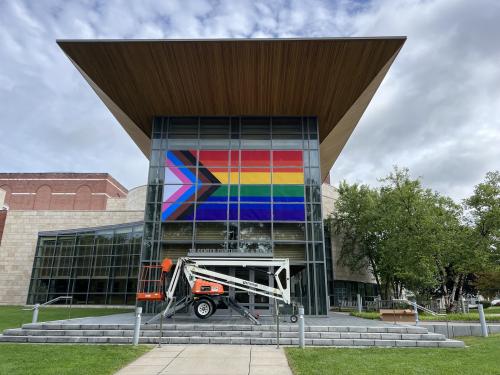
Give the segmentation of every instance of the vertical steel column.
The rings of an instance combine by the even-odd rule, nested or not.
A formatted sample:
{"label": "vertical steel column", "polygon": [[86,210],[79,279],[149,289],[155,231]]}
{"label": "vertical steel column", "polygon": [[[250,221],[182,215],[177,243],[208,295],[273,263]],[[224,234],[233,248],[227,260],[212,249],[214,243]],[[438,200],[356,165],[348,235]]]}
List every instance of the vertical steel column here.
{"label": "vertical steel column", "polygon": [[279,304],[277,299],[275,299],[275,305],[276,323],[276,335],[277,345],[277,349],[279,349],[280,342],[280,338],[279,319]]}
{"label": "vertical steel column", "polygon": [[40,304],[36,303],[33,310],[32,323],[37,323],[38,319],[38,316]]}
{"label": "vertical steel column", "polygon": [[360,294],[358,292],[357,297],[357,309],[358,313],[361,313],[362,311],[362,299]]}
{"label": "vertical steel column", "polygon": [[298,309],[299,319],[298,317],[299,329],[299,347],[304,349],[305,345],[305,329],[304,312],[304,308],[305,307],[301,306]]}
{"label": "vertical steel column", "polygon": [[142,307],[136,307],[135,314],[136,312],[136,316],[134,329],[133,344],[134,346],[138,345],[139,341],[140,330],[141,322]]}
{"label": "vertical steel column", "polygon": [[482,336],[484,337],[488,337],[488,329],[486,323],[483,307],[484,306],[480,303],[479,302],[478,307],[479,317],[481,326]]}
{"label": "vertical steel column", "polygon": [[419,321],[419,317],[417,304],[416,301],[413,305],[414,309],[415,319],[415,325],[418,325]]}

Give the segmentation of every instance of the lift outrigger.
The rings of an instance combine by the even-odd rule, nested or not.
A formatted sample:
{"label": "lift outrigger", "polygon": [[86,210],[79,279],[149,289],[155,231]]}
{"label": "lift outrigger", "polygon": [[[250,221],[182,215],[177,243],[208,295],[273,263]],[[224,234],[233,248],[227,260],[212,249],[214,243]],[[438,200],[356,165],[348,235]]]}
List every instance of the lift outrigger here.
{"label": "lift outrigger", "polygon": [[[137,301],[154,301],[166,303],[166,308],[146,323],[172,316],[175,312],[192,305],[196,316],[201,319],[205,319],[214,314],[220,302],[224,303],[227,307],[232,309],[255,324],[259,324],[257,318],[233,299],[228,296],[225,286],[268,297],[277,301],[282,301],[286,304],[290,304],[290,271],[288,259],[261,258],[200,258],[182,257],[178,259],[167,289],[165,284],[168,276],[173,266],[172,260],[168,258],[164,259],[160,265],[144,266],[142,270],[137,297]],[[275,287],[254,282],[205,268],[214,266],[257,267],[272,267],[277,270],[271,273],[274,277]],[[190,287],[191,293],[176,302],[175,291],[183,273]],[[297,321],[296,314],[289,317],[293,323]],[[156,273],[156,278],[152,278],[152,273]]]}

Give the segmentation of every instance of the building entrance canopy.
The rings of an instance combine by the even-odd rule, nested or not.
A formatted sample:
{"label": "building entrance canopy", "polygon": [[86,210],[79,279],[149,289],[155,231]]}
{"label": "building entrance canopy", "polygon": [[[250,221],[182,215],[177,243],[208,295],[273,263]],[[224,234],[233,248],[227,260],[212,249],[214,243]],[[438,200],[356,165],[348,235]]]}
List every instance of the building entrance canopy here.
{"label": "building entrance canopy", "polygon": [[177,116],[314,116],[318,118],[321,156],[321,175],[325,178],[406,39],[402,37],[378,38],[257,39],[197,40],[58,40],[60,46],[145,155],[149,157],[153,118],[160,115]]}

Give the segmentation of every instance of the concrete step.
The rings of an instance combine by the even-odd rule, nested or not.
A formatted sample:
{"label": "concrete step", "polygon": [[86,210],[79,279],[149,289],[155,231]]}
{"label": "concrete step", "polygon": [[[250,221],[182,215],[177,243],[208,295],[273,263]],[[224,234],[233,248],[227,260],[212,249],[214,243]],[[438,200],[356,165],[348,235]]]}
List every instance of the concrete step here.
{"label": "concrete step", "polygon": [[[359,326],[305,326],[305,332],[341,332],[364,333],[388,333],[411,334],[424,334],[428,332],[427,328],[421,327],[410,327],[406,326],[396,327],[374,326],[365,327]],[[276,331],[276,325],[241,325],[199,324],[164,324],[164,331],[261,331]],[[134,330],[133,324],[103,324],[99,325],[85,324],[78,324],[38,323],[34,324],[31,323],[22,325],[23,329],[64,330]],[[298,331],[298,324],[280,324],[280,331],[285,332],[294,332]],[[159,324],[154,324],[150,325],[141,325],[141,331],[155,330],[159,330]]]}
{"label": "concrete step", "polygon": [[[306,339],[304,343],[308,346],[372,347],[422,347],[445,348],[459,348],[464,347],[464,343],[457,340],[400,340],[366,339],[334,339],[321,338],[317,339]],[[0,342],[49,343],[67,343],[126,344],[130,344],[133,337],[99,336],[51,336],[7,335],[0,335]],[[161,343],[168,344],[217,344],[276,345],[276,338],[250,337],[213,337],[191,336],[189,337],[164,337]],[[280,345],[298,345],[298,338],[280,338]],[[159,342],[157,337],[143,337],[140,338],[140,343],[154,344]]]}
{"label": "concrete step", "polygon": [[[447,338],[444,335],[431,333],[425,333],[413,334],[403,333],[339,332],[315,332],[307,331],[305,334],[306,339],[355,339],[378,340],[412,340],[443,341]],[[4,335],[9,336],[62,336],[83,337],[87,336],[98,337],[102,336],[111,337],[133,337],[133,330],[59,330],[29,329],[20,328],[22,329],[8,329],[4,331]],[[170,330],[163,330],[163,337],[237,337],[260,338],[276,338],[276,331],[190,331]],[[140,336],[147,337],[159,337],[161,333],[157,330],[142,330]],[[285,332],[280,332],[280,338],[298,338],[298,332],[294,331]]]}
{"label": "concrete step", "polygon": [[[306,346],[340,346],[355,347],[359,346],[404,347],[463,347],[464,343],[454,340],[447,340],[443,334],[429,333],[425,327],[395,326],[307,326],[305,334]],[[64,343],[99,343],[130,344],[133,336],[133,324],[69,324],[62,322],[25,324],[22,328],[8,329],[0,337],[0,342]],[[162,342],[166,344],[234,344],[267,345],[276,344],[276,325],[210,324],[169,324],[164,324]],[[280,324],[280,344],[285,345],[298,345],[298,324]],[[141,326],[140,343],[158,343],[160,333],[158,324]]]}

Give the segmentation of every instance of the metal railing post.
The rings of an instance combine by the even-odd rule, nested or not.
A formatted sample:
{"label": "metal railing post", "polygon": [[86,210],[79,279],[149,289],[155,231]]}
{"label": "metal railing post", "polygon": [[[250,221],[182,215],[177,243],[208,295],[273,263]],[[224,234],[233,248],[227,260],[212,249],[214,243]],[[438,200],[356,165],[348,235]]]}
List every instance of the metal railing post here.
{"label": "metal railing post", "polygon": [[413,305],[414,309],[415,319],[415,325],[418,325],[419,321],[419,319],[418,306],[416,302]]}
{"label": "metal railing post", "polygon": [[32,319],[32,323],[37,323],[38,319],[39,310],[40,304],[38,304],[38,303],[34,305]]}
{"label": "metal railing post", "polygon": [[135,346],[137,346],[139,342],[140,329],[141,321],[142,307],[136,307],[135,313],[136,313],[135,325],[134,329],[133,344]]}
{"label": "metal railing post", "polygon": [[298,309],[299,318],[298,316],[299,329],[299,347],[303,349],[305,346],[305,327],[304,312],[304,308],[305,307],[301,306]]}
{"label": "metal railing post", "polygon": [[159,338],[158,347],[161,347],[163,334],[163,321],[164,313],[160,308],[160,321]]}
{"label": "metal railing post", "polygon": [[278,299],[275,299],[276,325],[276,335],[277,345],[277,349],[279,349],[280,342],[280,338],[279,321],[279,304],[277,300]]}
{"label": "metal railing post", "polygon": [[482,336],[484,337],[488,337],[488,329],[486,323],[483,307],[484,306],[480,303],[479,302],[478,307],[479,317],[481,326]]}

